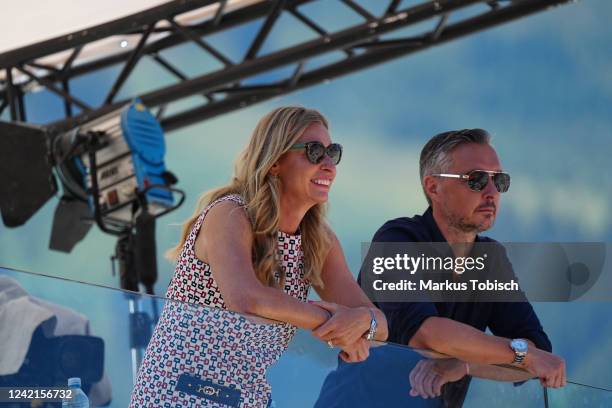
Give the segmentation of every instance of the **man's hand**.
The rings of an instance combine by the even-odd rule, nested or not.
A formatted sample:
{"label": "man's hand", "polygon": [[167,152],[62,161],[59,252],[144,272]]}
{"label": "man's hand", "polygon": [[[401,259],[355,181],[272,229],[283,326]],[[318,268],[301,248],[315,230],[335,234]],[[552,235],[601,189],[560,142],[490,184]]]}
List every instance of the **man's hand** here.
{"label": "man's hand", "polygon": [[532,347],[534,348],[530,348],[524,363],[524,368],[531,373],[539,378],[542,386],[556,388],[562,387],[566,385],[566,369],[564,359],[551,353]]}
{"label": "man's hand", "polygon": [[420,396],[425,399],[430,398],[434,398],[440,396],[442,386],[447,383],[457,381],[464,377],[467,373],[467,367],[465,362],[455,359],[429,359],[419,361],[412,370],[409,377],[411,386],[410,396]]}

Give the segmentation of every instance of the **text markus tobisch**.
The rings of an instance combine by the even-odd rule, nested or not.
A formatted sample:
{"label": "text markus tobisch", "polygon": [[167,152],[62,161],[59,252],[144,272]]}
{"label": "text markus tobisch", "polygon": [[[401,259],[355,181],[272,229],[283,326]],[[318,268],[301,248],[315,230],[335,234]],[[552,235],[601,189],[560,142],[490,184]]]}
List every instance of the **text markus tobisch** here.
{"label": "text markus tobisch", "polygon": [[441,282],[430,280],[426,280],[422,279],[417,282],[405,279],[394,282],[385,282],[382,280],[378,279],[373,281],[373,289],[377,291],[469,291],[519,291],[519,284],[513,279],[506,282],[502,281],[485,279],[486,280],[471,279],[464,282],[456,282],[447,280]]}

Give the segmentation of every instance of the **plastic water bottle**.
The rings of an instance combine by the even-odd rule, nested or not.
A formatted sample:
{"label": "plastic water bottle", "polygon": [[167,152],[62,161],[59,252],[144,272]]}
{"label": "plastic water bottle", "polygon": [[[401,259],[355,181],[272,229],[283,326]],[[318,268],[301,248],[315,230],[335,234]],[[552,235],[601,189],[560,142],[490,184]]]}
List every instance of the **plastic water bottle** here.
{"label": "plastic water bottle", "polygon": [[62,402],[62,408],[90,408],[89,400],[87,396],[80,387],[81,387],[81,379],[77,377],[73,378],[68,378],[68,386],[70,390],[72,390],[72,399],[67,399]]}

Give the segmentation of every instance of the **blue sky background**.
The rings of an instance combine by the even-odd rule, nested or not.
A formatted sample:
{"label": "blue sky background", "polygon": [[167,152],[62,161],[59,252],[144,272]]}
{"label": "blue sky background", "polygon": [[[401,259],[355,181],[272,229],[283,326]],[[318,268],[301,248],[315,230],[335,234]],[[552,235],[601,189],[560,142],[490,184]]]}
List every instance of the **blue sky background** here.
{"label": "blue sky background", "polygon": [[[179,177],[179,186],[189,194],[183,208],[157,221],[159,280],[155,291],[163,295],[174,267],[160,255],[178,239],[180,223],[192,213],[198,194],[228,181],[234,160],[260,117],[274,107],[294,103],[319,109],[330,119],[332,139],[343,144],[345,152],[330,199],[330,221],[343,245],[351,270],[355,273],[360,265],[360,248],[387,219],[424,212],[426,204],[418,179],[418,156],[424,143],[434,134],[451,129],[481,127],[490,131],[504,167],[512,174],[512,188],[503,198],[498,221],[488,235],[502,241],[526,242],[541,241],[612,241],[612,165],[609,159],[612,149],[612,29],[609,24],[612,2],[605,0],[583,0],[519,20],[312,88],[181,129],[167,135],[167,167]],[[114,239],[94,228],[69,256],[47,250],[52,217],[57,200],[52,200],[23,227],[12,230],[0,225],[0,265],[115,287],[119,278],[111,276],[109,256],[114,252]],[[612,387],[612,326],[609,319],[612,303],[538,304],[534,305],[557,351],[567,358],[569,376],[581,382]],[[98,104],[119,70],[112,67],[98,74],[80,78],[71,88],[85,101]],[[150,62],[141,62],[136,77],[130,79],[122,91],[125,96],[141,93],[174,80]],[[305,12],[319,15],[326,29],[335,29],[355,23],[359,19],[332,0],[304,7]],[[183,45],[166,53],[188,74],[220,68],[195,47]],[[29,120],[43,124],[60,116],[63,107],[56,97],[42,91],[27,97],[34,107],[29,113]],[[288,17],[282,19],[262,52],[278,48],[311,34]],[[230,47],[232,58],[243,54],[248,45],[244,39],[262,23],[256,22],[230,33],[213,36],[209,42]],[[386,2],[364,1],[371,11],[379,13]],[[179,104],[185,107],[197,100],[193,98]],[[417,3],[404,0],[403,6]]]}

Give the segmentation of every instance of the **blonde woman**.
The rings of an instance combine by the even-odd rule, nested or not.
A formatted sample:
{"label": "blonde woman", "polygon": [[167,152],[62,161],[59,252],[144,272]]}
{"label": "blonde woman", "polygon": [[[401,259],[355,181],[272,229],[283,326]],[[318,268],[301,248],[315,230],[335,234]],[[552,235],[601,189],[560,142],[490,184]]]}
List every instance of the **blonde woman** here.
{"label": "blonde woman", "polygon": [[[342,154],[342,146],[331,141],[326,120],[319,112],[299,107],[283,107],[274,110],[261,119],[236,163],[234,176],[229,184],[204,194],[193,216],[184,225],[181,242],[169,254],[179,262],[166,294],[169,299],[259,316],[283,322],[277,325],[254,325],[245,319],[234,319],[230,313],[216,315],[216,319],[233,320],[219,325],[223,332],[206,338],[204,347],[197,348],[189,337],[192,332],[174,333],[172,327],[194,326],[194,320],[205,326],[211,322],[210,308],[200,308],[208,316],[199,319],[190,311],[191,320],[180,326],[180,313],[170,314],[168,302],[145,355],[133,393],[131,407],[168,404],[172,406],[267,407],[271,400],[271,390],[265,379],[266,368],[281,356],[298,327],[309,330],[332,347],[342,348],[340,355],[347,362],[363,361],[369,354],[367,338],[385,340],[388,332],[385,316],[372,305],[353,278],[338,240],[325,220],[325,208]],[[208,389],[212,397],[197,392],[189,393],[186,383],[201,385],[200,390]],[[321,297],[322,302],[306,302],[311,285]],[[198,352],[176,353],[174,348],[184,349],[195,348]]]}

